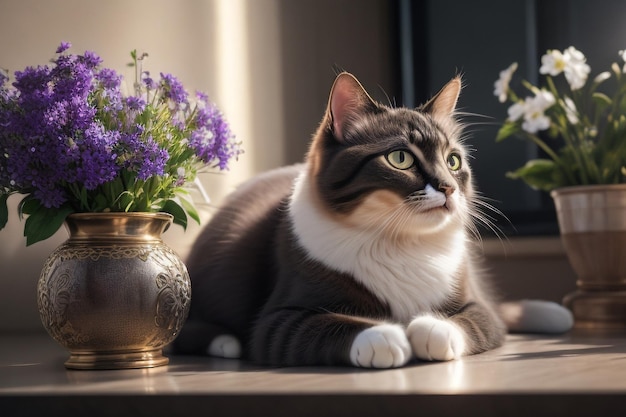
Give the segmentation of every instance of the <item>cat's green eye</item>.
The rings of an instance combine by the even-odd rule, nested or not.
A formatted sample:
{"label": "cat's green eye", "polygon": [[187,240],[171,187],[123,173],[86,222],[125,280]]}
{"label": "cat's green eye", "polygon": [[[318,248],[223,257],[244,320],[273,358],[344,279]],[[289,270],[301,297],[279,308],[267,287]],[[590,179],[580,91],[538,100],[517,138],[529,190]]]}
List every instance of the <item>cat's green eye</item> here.
{"label": "cat's green eye", "polygon": [[452,153],[448,156],[447,161],[449,168],[453,171],[458,171],[461,167],[461,158],[459,154],[455,153]]}
{"label": "cat's green eye", "polygon": [[386,158],[391,165],[395,168],[402,170],[408,169],[413,166],[414,162],[414,156],[410,152],[403,150],[398,150],[390,152],[386,157]]}

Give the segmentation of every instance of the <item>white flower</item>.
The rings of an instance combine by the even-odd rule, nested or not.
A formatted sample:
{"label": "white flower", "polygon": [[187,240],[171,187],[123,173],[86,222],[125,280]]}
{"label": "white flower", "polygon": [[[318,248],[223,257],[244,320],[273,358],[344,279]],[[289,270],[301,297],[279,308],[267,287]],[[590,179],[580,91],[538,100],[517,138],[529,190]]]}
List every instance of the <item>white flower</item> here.
{"label": "white flower", "polygon": [[550,119],[542,112],[538,111],[525,116],[524,122],[522,124],[522,129],[529,133],[536,133],[540,131],[548,129],[550,125]]}
{"label": "white flower", "polygon": [[516,121],[518,120],[524,115],[525,111],[525,103],[523,100],[522,102],[518,102],[509,107],[507,113],[508,111],[508,119],[511,121]]}
{"label": "white flower", "polygon": [[562,53],[557,50],[550,50],[541,58],[542,64],[540,68],[540,73],[555,76],[563,72],[572,90],[577,90],[584,86],[590,71],[590,67],[586,63],[586,59],[583,53],[571,46]]}
{"label": "white flower", "polygon": [[590,72],[590,67],[586,63],[586,57],[580,52],[571,46],[566,50],[564,55],[568,57],[568,64],[564,70],[565,76],[572,90],[577,90],[583,87],[587,79]]}
{"label": "white flower", "polygon": [[550,125],[550,119],[546,116],[544,112],[555,103],[555,99],[551,92],[541,90],[533,97],[527,100],[522,129],[530,133],[535,133],[539,131],[548,129]]}
{"label": "white flower", "polygon": [[535,133],[539,131],[548,129],[550,125],[550,120],[545,114],[545,110],[555,104],[555,98],[550,92],[543,90],[539,90],[534,97],[526,97],[524,101],[516,103],[508,109],[509,120],[516,121],[523,117],[522,129],[529,133]]}
{"label": "white flower", "polygon": [[548,74],[552,76],[558,75],[563,72],[567,64],[565,56],[561,52],[557,50],[549,50],[547,54],[543,55],[541,59],[542,65],[539,71],[542,74]]}
{"label": "white flower", "polygon": [[575,104],[572,99],[566,96],[564,99],[563,107],[565,110],[566,116],[569,122],[574,125],[578,124],[579,122],[578,112]]}
{"label": "white flower", "polygon": [[607,71],[606,71],[597,75],[594,79],[594,83],[599,84],[605,81],[611,77],[611,73]]}
{"label": "white flower", "polygon": [[[626,50],[621,50],[618,52],[623,61],[626,62]],[[624,65],[622,71],[624,73],[626,73],[626,65]]]}
{"label": "white flower", "polygon": [[498,80],[494,83],[494,95],[498,97],[499,101],[502,103],[506,102],[508,92],[511,79],[518,66],[519,65],[515,62],[506,69],[500,72]]}
{"label": "white flower", "polygon": [[556,103],[554,96],[551,92],[544,90],[539,90],[536,94],[531,100],[531,104],[534,108],[538,108],[542,111],[544,111]]}

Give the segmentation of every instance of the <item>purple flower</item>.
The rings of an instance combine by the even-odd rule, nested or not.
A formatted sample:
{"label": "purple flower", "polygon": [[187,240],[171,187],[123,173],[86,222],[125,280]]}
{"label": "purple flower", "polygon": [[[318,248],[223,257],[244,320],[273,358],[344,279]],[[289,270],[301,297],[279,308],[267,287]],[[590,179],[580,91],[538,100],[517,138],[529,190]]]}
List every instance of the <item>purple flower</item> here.
{"label": "purple flower", "polygon": [[160,85],[163,90],[163,98],[170,100],[178,106],[188,103],[188,93],[184,88],[182,84],[177,78],[170,74],[161,73],[161,83]]}
{"label": "purple flower", "polygon": [[145,109],[146,103],[144,99],[143,98],[134,96],[130,96],[125,99],[125,103],[129,110],[135,110],[141,112]]}
{"label": "purple flower", "polygon": [[19,91],[23,101],[29,101],[30,98],[40,99],[42,95],[45,95],[49,93],[49,89],[48,85],[50,74],[50,68],[46,66],[40,66],[36,67],[28,67],[23,71],[15,71],[15,78],[14,87]]}
{"label": "purple flower", "polygon": [[52,70],[54,83],[53,92],[56,100],[65,100],[70,101],[74,99],[78,99],[86,101],[91,91],[94,75],[92,71],[82,63],[77,63],[73,66],[65,70],[59,67]]}
{"label": "purple flower", "polygon": [[99,66],[102,62],[102,60],[98,55],[91,51],[85,51],[84,55],[83,56],[83,60],[85,64],[88,68],[93,69]]}
{"label": "purple flower", "polygon": [[[198,104],[194,107],[189,105],[187,92],[180,81],[170,74],[161,74],[160,82],[155,82],[147,71],[142,71],[138,65],[136,53],[131,54],[140,82],[135,87],[134,94],[126,96],[121,93],[121,76],[114,70],[100,67],[102,60],[97,54],[88,51],[81,55],[65,53],[71,45],[63,41],[57,49],[58,55],[49,66],[26,67],[23,71],[16,71],[12,87],[8,85],[9,76],[0,71],[0,194],[20,193],[32,196],[44,207],[53,208],[68,206],[77,211],[125,210],[146,211],[162,209],[164,202],[171,199],[187,181],[192,181],[198,170],[207,165],[226,169],[228,161],[242,153],[227,123],[215,105],[202,93],[196,93]],[[149,187],[142,182],[151,179]]]}
{"label": "purple flower", "polygon": [[154,80],[150,77],[150,75],[149,71],[144,71],[142,74],[142,79],[143,83],[148,90],[153,90],[157,88],[158,87]]}
{"label": "purple flower", "polygon": [[5,70],[0,69],[0,88],[4,88],[4,84],[9,80],[9,77]]}
{"label": "purple flower", "polygon": [[144,159],[138,170],[138,178],[145,180],[153,176],[160,176],[164,175],[166,163],[169,157],[167,150],[160,148],[154,141],[146,144],[144,151]]}
{"label": "purple flower", "polygon": [[199,100],[199,104],[196,113],[195,121],[197,128],[191,132],[189,145],[195,152],[199,159],[205,163],[209,164],[213,163],[221,169],[227,169],[229,160],[234,157],[237,157],[241,152],[238,145],[233,142],[234,136],[221,113],[214,104],[209,101],[207,95],[195,93]]}
{"label": "purple flower", "polygon": [[8,103],[12,94],[12,89],[11,91],[7,89],[6,84],[9,79],[8,74],[4,70],[0,69],[0,127],[4,125],[2,118],[5,113],[1,111],[5,107],[9,105]]}
{"label": "purple flower", "polygon": [[165,166],[169,156],[167,150],[161,148],[158,144],[152,137],[142,138],[139,132],[127,135],[121,139],[122,151],[120,156],[123,163],[127,170],[137,173],[137,177],[142,180],[146,180],[152,176],[159,176],[164,174],[165,170]]}
{"label": "purple flower", "polygon": [[104,89],[113,90],[118,90],[121,84],[121,77],[116,71],[106,68],[102,68],[99,72],[95,74],[96,79],[99,81]]}
{"label": "purple flower", "polygon": [[49,208],[57,208],[67,201],[67,193],[62,189],[57,188],[53,186],[47,187],[39,187],[33,192],[33,196],[37,199],[41,201],[44,207]]}
{"label": "purple flower", "polygon": [[93,190],[98,186],[112,180],[116,177],[119,168],[116,163],[117,154],[113,151],[120,139],[120,132],[112,131],[107,131],[100,125],[94,123],[84,131],[84,136],[77,143],[79,154],[76,162],[75,171],[75,179],[66,178],[66,180],[75,181],[82,183],[86,190]]}
{"label": "purple flower", "polygon": [[62,41],[58,47],[56,51],[57,54],[60,54],[67,50],[71,47],[71,43]]}

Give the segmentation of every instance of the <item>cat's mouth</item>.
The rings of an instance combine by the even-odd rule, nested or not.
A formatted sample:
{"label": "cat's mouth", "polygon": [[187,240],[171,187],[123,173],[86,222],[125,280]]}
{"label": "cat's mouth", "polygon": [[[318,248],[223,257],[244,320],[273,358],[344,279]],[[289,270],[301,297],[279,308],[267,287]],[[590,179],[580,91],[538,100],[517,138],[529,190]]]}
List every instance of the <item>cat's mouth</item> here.
{"label": "cat's mouth", "polygon": [[437,211],[445,212],[449,212],[451,209],[449,202],[449,201],[446,200],[443,204],[434,206],[426,209],[425,211],[428,212],[439,212]]}
{"label": "cat's mouth", "polygon": [[446,196],[441,195],[441,196],[432,197],[427,199],[421,200],[419,206],[419,211],[426,213],[429,212],[447,212],[452,211],[453,205],[449,198],[444,197]]}
{"label": "cat's mouth", "polygon": [[410,199],[416,203],[419,211],[425,213],[433,213],[440,212],[444,213],[452,211],[454,208],[454,203],[452,200],[451,196],[436,190],[429,184],[423,190],[412,195]]}

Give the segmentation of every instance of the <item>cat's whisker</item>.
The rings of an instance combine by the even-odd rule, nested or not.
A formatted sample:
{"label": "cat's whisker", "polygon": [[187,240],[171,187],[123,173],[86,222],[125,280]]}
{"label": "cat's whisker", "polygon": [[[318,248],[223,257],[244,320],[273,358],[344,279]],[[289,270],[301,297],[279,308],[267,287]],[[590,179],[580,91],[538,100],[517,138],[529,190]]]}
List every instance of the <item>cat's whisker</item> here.
{"label": "cat's whisker", "polygon": [[[471,215],[471,219],[467,224],[467,228],[470,233],[476,242],[483,243],[483,237],[477,223],[484,224],[490,229],[494,226],[491,226],[492,223],[487,219],[483,218],[481,214],[475,213]],[[494,230],[496,236],[500,237],[498,233]]]}
{"label": "cat's whisker", "polygon": [[[465,136],[469,132],[473,132],[477,131],[474,127],[494,126],[498,126],[497,121],[493,117],[484,115],[478,113],[466,112],[460,112],[458,111],[454,113],[458,119],[459,123],[461,123],[463,128],[464,134]],[[474,119],[481,119],[478,121]]]}
{"label": "cat's whisker", "polygon": [[456,110],[455,115],[462,118],[469,117],[474,117],[484,119],[493,120],[495,119],[491,116],[486,115],[478,113]]}
{"label": "cat's whisker", "polygon": [[485,211],[479,206],[474,206],[473,209],[473,213],[471,213],[472,217],[481,220],[482,223],[487,222],[494,225],[495,227],[496,218]]}
{"label": "cat's whisker", "polygon": [[393,101],[385,89],[380,85],[378,85],[378,86],[380,90],[385,96],[389,107],[393,108],[397,107],[397,104],[395,99],[394,97]]}
{"label": "cat's whisker", "polygon": [[498,213],[497,209],[495,209],[488,204],[489,203],[484,203],[476,201],[475,203],[474,201],[474,209],[476,210],[482,215],[492,221],[497,221],[497,218],[493,215],[489,214],[488,212],[483,210],[484,207],[486,210],[490,210],[499,215],[503,215],[500,213]]}
{"label": "cat's whisker", "polygon": [[[476,220],[485,226],[494,233],[495,236],[501,241],[507,238],[504,232],[496,224],[497,218],[487,213],[484,209],[488,210],[507,220],[508,222],[508,219],[501,211],[490,204],[475,198],[472,202],[471,216]],[[477,227],[473,226],[477,232],[472,234],[475,236],[480,234]]]}
{"label": "cat's whisker", "polygon": [[411,215],[411,208],[403,204],[399,208],[395,213],[395,218],[393,224],[392,222],[393,227],[390,235],[393,240],[396,241],[400,239],[401,231],[401,227],[405,225],[404,219]]}
{"label": "cat's whisker", "polygon": [[375,237],[378,238],[384,235],[393,241],[399,239],[402,232],[401,227],[405,225],[405,219],[411,215],[412,208],[403,201],[382,212],[377,216],[371,219],[361,233],[372,233],[373,231]]}
{"label": "cat's whisker", "polygon": [[400,203],[390,208],[371,221],[372,229],[376,232],[376,236],[379,237],[386,232],[393,237],[398,233],[398,228],[401,222],[400,221],[404,216],[405,208],[403,203]]}
{"label": "cat's whisker", "polygon": [[[505,220],[510,224],[510,220],[508,218],[503,212],[493,205],[487,202],[486,200],[496,201],[485,197],[480,198],[474,199],[472,203],[473,203],[475,207],[480,207],[490,211],[494,213],[499,217],[503,218]],[[495,217],[490,216],[490,218],[495,219]]]}
{"label": "cat's whisker", "polygon": [[473,241],[480,243],[482,245],[483,240],[478,228],[474,222],[472,221],[471,221],[467,223],[467,229],[471,236]]}

